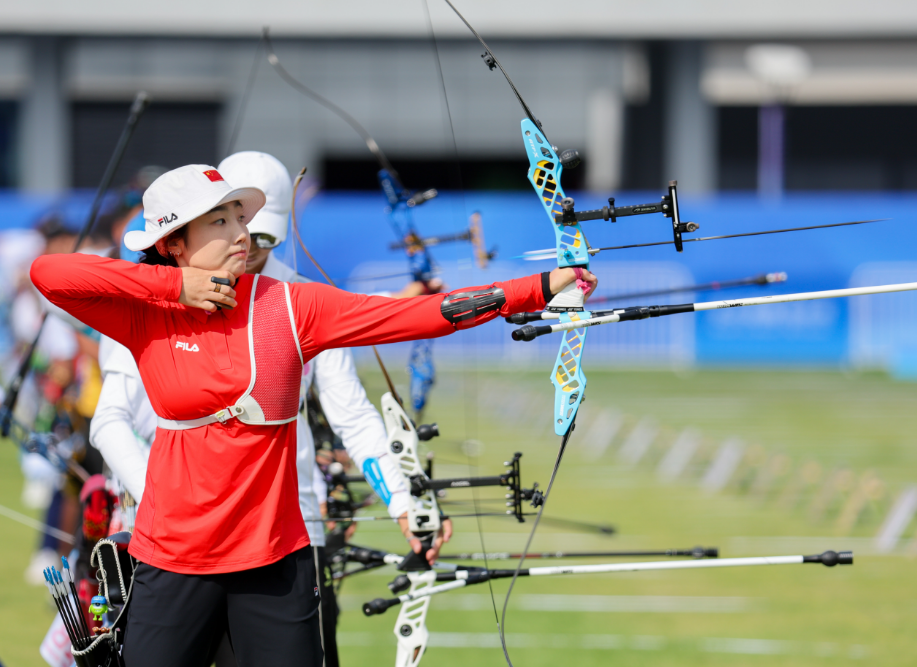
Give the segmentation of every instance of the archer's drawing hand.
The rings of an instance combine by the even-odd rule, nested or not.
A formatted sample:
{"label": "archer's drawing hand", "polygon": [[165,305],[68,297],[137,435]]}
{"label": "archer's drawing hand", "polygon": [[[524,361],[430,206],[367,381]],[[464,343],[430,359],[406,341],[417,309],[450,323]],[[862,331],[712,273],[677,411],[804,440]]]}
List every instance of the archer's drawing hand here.
{"label": "archer's drawing hand", "polygon": [[236,292],[233,288],[225,285],[219,285],[219,294],[215,289],[218,285],[210,281],[212,276],[230,280],[231,284],[236,284],[236,277],[230,272],[223,270],[212,271],[188,267],[182,267],[182,287],[179,302],[184,305],[205,310],[209,312],[216,312],[218,309],[217,302],[229,308],[233,308],[238,305],[235,298]]}
{"label": "archer's drawing hand", "polygon": [[[442,520],[442,526],[438,532],[432,546],[425,555],[426,560],[432,565],[438,558],[441,547],[451,539],[453,532],[452,520],[447,518]],[[403,513],[398,519],[399,526],[407,539],[414,553],[420,554],[422,549],[422,542],[412,533],[408,524],[407,513]]]}
{"label": "archer's drawing hand", "polygon": [[598,278],[586,269],[566,267],[552,270],[549,277],[550,290],[555,296],[565,287],[575,281],[579,282],[584,290],[585,298],[588,298],[595,290],[598,284]]}

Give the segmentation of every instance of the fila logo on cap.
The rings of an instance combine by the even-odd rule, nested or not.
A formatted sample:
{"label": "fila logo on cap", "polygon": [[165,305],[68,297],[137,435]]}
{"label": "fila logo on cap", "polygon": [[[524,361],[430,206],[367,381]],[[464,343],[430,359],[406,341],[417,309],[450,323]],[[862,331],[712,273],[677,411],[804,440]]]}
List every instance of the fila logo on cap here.
{"label": "fila logo on cap", "polygon": [[220,175],[218,171],[214,169],[215,170],[209,170],[202,172],[211,182],[215,182],[224,181],[224,178]]}
{"label": "fila logo on cap", "polygon": [[177,215],[173,213],[168,214],[157,220],[159,226],[161,226],[177,220]]}
{"label": "fila logo on cap", "polygon": [[195,344],[189,346],[189,343],[185,342],[177,341],[175,347],[176,349],[180,349],[191,352],[197,352],[201,349]]}

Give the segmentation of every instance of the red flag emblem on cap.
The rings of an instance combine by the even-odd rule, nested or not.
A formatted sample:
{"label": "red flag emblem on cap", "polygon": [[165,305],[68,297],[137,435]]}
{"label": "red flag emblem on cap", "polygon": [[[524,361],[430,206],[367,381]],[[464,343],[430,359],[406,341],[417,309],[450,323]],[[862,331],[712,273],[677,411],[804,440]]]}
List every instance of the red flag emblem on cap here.
{"label": "red flag emblem on cap", "polygon": [[203,172],[204,175],[208,177],[208,179],[212,182],[224,181],[224,179],[217,170],[208,170]]}

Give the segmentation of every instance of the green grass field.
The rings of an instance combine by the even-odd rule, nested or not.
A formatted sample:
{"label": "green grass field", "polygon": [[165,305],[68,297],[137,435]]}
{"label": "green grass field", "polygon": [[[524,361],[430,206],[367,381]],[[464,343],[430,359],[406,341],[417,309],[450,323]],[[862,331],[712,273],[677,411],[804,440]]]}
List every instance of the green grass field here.
{"label": "green grass field", "polygon": [[[917,603],[910,578],[915,568],[914,524],[906,531],[903,545],[891,555],[877,555],[872,540],[895,496],[917,477],[917,384],[898,383],[882,375],[827,372],[701,371],[687,373],[590,371],[589,392],[544,516],[615,525],[619,533],[610,537],[571,526],[543,522],[533,545],[533,551],[690,547],[696,544],[719,546],[723,556],[783,555],[851,548],[858,552],[854,567],[829,569],[816,565],[519,579],[509,609],[506,632],[514,664],[527,666],[556,664],[711,665],[912,664],[917,650]],[[523,451],[523,483],[546,485],[559,442],[549,428],[552,391],[544,373],[503,372],[467,374],[441,372],[425,421],[438,421],[443,436],[431,443],[436,454],[436,477],[468,474],[467,439],[479,440],[478,474],[497,474],[514,451]],[[28,588],[21,577],[37,538],[35,532],[0,515],[0,661],[7,666],[43,665],[36,649],[53,616],[44,588]],[[433,598],[428,618],[431,640],[424,665],[504,665],[488,586],[484,584]],[[380,570],[345,581],[339,630],[343,665],[394,663],[396,609],[367,620],[359,610],[360,602],[389,595],[390,570]],[[722,492],[704,493],[698,483],[723,440],[736,437],[746,444],[741,464]],[[683,475],[674,482],[659,482],[655,467],[685,427],[698,429],[702,443]],[[488,551],[520,551],[532,524],[498,517],[479,520]],[[20,511],[21,479],[13,447],[0,448],[0,504]],[[630,432],[639,422],[656,424],[659,433],[637,465],[622,464],[619,453]],[[362,524],[354,542],[403,552],[405,543],[389,523]],[[458,518],[451,551],[481,551],[482,540],[476,519]],[[623,423],[616,438],[605,444],[595,426],[600,414],[619,414]],[[457,514],[473,511],[471,490],[450,492],[448,512]],[[498,489],[480,489],[477,508],[500,510]],[[383,391],[379,374],[368,369],[364,375],[371,397]],[[493,583],[498,610],[502,606],[507,580]]]}

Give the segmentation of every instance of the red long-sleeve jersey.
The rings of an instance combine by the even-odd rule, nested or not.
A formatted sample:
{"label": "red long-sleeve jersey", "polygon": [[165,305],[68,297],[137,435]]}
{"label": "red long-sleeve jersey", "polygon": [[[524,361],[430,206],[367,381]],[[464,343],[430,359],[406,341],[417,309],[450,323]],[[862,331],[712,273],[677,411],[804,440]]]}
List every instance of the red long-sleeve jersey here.
{"label": "red long-sleeve jersey", "polygon": [[[267,565],[310,543],[297,502],[296,423],[252,426],[232,420],[188,430],[158,430],[150,456],[143,502],[140,507],[129,551],[138,559],[161,569],[187,574],[232,572]],[[140,265],[87,255],[42,256],[31,265],[32,282],[47,298],[89,326],[125,345],[133,353],[154,410],[162,418],[185,421],[209,415],[234,403],[246,390],[251,376],[248,323],[253,276],[243,275],[235,286],[238,307],[212,313],[178,304],[182,283],[181,269]],[[353,294],[316,283],[290,285],[293,315],[304,362],[326,349],[389,343],[446,336],[456,330],[439,312],[443,294],[401,300]],[[543,284],[539,275],[497,283],[505,292],[505,305],[478,321],[544,308]]]}

